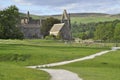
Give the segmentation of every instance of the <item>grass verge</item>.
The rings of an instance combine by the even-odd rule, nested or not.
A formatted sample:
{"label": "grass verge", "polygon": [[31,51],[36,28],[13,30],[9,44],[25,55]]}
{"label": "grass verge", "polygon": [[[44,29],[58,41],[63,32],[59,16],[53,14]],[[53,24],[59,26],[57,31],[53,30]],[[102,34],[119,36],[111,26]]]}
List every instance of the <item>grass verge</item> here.
{"label": "grass verge", "polygon": [[79,76],[85,80],[120,80],[120,76],[119,78],[120,72],[120,65],[119,61],[120,57],[120,50],[117,51],[113,52],[111,52],[109,53],[99,57],[96,57],[95,59],[83,61],[70,64],[59,67],[59,68],[63,68],[69,70],[78,74]]}

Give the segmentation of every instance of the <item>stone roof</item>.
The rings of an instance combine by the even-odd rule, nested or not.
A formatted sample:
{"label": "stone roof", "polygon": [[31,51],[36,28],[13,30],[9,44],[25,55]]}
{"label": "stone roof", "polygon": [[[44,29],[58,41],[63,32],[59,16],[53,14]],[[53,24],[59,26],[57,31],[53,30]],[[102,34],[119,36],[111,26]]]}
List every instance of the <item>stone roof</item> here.
{"label": "stone roof", "polygon": [[40,25],[38,24],[21,24],[21,27],[26,28],[40,28]]}
{"label": "stone roof", "polygon": [[54,35],[57,36],[60,31],[64,26],[64,23],[60,23],[58,24],[54,24],[50,31],[50,35]]}
{"label": "stone roof", "polygon": [[64,19],[65,20],[69,20],[69,17],[66,10],[65,9],[62,15],[62,21]]}

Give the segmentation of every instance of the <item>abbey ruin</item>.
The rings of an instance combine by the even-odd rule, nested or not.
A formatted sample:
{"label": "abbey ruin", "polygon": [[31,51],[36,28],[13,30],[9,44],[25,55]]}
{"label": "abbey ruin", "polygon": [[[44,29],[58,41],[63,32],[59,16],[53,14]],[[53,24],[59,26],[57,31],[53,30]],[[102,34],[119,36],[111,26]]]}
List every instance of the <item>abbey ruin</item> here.
{"label": "abbey ruin", "polygon": [[[41,38],[42,38],[41,30],[42,24],[42,20],[38,19],[34,20],[36,19],[32,19],[32,16],[31,18],[28,10],[26,17],[22,17],[21,20],[20,28],[22,33],[23,33],[25,39]],[[70,19],[69,15],[68,15],[66,10],[65,9],[62,15],[61,23],[57,24],[54,24],[50,31],[50,35],[59,36],[57,35],[61,36],[62,39],[66,40],[70,40],[71,38],[71,33],[70,29],[71,31],[70,23]]]}
{"label": "abbey ruin", "polygon": [[22,34],[23,32],[24,38],[28,39],[37,38],[41,38],[42,36],[40,30],[40,24],[41,24],[39,19],[37,20],[32,19],[32,17],[30,17],[29,10],[26,16],[27,17],[22,17],[21,19],[21,23],[20,27]]}

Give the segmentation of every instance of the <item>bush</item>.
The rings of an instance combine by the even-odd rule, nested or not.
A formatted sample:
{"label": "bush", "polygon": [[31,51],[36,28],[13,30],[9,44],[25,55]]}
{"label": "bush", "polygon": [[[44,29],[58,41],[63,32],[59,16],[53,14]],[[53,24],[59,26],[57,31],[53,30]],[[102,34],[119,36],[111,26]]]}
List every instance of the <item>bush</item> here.
{"label": "bush", "polygon": [[46,36],[45,39],[48,40],[54,40],[55,38],[55,36],[53,35],[48,35],[50,36]]}
{"label": "bush", "polygon": [[26,61],[29,57],[30,59],[30,55],[28,54],[0,54],[0,61]]}

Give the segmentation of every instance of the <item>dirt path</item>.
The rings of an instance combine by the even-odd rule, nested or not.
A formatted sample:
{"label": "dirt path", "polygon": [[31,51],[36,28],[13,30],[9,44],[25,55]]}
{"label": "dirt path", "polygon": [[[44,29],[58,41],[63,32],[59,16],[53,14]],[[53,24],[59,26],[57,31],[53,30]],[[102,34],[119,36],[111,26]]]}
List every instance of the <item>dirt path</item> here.
{"label": "dirt path", "polygon": [[50,67],[59,66],[71,63],[85,60],[92,59],[98,56],[100,56],[109,52],[114,51],[118,49],[120,49],[120,47],[113,47],[112,50],[103,51],[92,55],[81,58],[68,61],[66,61],[55,63],[48,64],[35,66],[29,66],[26,68],[36,68],[40,70],[42,70],[48,72],[51,76],[51,80],[82,80],[82,78],[79,78],[78,75],[72,72],[66,70],[60,69],[41,69],[43,68]]}
{"label": "dirt path", "polygon": [[51,77],[52,75],[51,80],[83,80],[79,78],[77,74],[63,69],[39,69],[47,72],[50,74]]}
{"label": "dirt path", "polygon": [[103,51],[92,55],[81,58],[68,61],[59,62],[55,63],[47,64],[34,66],[30,66],[27,68],[45,68],[50,67],[59,66],[67,64],[76,62],[85,60],[92,59],[98,56],[100,56],[107,53],[111,51],[112,51],[114,50],[110,50],[106,51]]}

